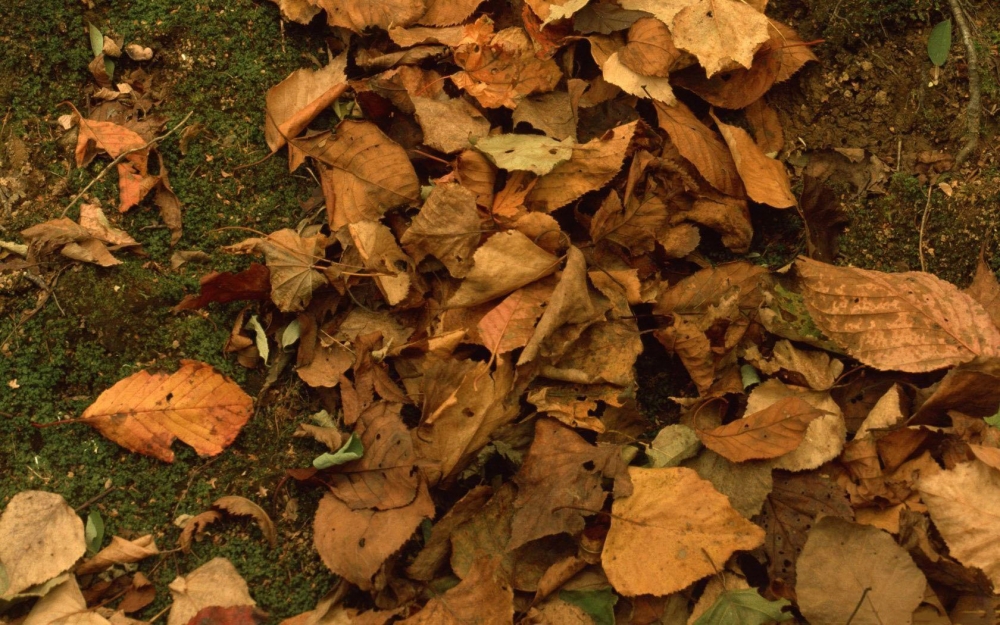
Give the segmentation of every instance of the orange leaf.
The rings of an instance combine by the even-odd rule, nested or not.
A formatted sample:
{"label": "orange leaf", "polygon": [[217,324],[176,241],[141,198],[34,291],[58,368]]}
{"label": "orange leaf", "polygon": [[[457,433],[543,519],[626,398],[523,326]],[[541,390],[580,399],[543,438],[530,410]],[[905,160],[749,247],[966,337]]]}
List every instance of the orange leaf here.
{"label": "orange leaf", "polygon": [[172,374],[141,371],[119,382],[101,394],[79,419],[95,428],[104,436],[130,450],[173,463],[174,454],[170,447],[177,438],[190,445],[202,456],[215,456],[231,444],[252,413],[253,401],[237,384],[215,371],[211,366],[198,361],[184,360],[180,369]]}
{"label": "orange leaf", "polygon": [[777,458],[797,448],[803,439],[809,422],[826,412],[815,408],[800,398],[788,397],[760,411],[728,424],[708,430],[696,430],[698,437],[705,446],[733,462],[743,462],[749,460]]}

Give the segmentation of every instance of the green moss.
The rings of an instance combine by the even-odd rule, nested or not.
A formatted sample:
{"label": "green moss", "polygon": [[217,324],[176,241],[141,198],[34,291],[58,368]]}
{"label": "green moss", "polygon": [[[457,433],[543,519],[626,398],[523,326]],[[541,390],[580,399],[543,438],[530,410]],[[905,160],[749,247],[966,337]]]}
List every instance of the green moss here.
{"label": "green moss", "polygon": [[822,37],[836,48],[844,47],[853,48],[864,42],[879,41],[890,38],[913,24],[932,24],[950,15],[947,3],[942,0],[845,0],[841,2],[824,2],[812,3],[811,8],[815,22],[823,24]]}

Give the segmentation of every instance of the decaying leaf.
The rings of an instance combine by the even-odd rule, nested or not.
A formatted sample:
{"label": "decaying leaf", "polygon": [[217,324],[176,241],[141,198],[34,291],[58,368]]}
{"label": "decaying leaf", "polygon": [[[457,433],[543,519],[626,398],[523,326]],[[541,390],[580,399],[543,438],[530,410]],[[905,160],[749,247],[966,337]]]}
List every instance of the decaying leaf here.
{"label": "decaying leaf", "polygon": [[93,427],[106,437],[130,450],[170,462],[175,458],[170,446],[178,438],[193,447],[201,456],[218,455],[232,442],[252,414],[253,400],[235,384],[204,363],[186,359],[179,370],[173,374],[140,372],[120,381],[100,395],[96,401],[84,411],[79,420]]}
{"label": "decaying leaf", "polygon": [[801,257],[795,265],[802,280],[805,303],[820,330],[857,359],[876,369],[925,372],[970,361],[979,356],[996,356],[1000,351],[1000,332],[980,304],[953,286],[930,274],[915,272],[892,274],[847,267],[836,267]]}

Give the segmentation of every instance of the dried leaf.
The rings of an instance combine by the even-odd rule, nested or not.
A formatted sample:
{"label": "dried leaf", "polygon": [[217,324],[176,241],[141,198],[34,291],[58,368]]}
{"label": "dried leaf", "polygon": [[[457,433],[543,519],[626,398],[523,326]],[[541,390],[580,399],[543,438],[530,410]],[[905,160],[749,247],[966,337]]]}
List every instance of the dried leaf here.
{"label": "dried leaf", "polygon": [[341,27],[360,33],[369,27],[378,27],[386,31],[390,26],[403,26],[413,23],[425,13],[425,0],[315,0],[316,4],[327,11],[327,21],[330,26]]}
{"label": "dried leaf", "polygon": [[417,20],[419,24],[429,26],[450,26],[464,22],[484,0],[426,0],[426,12]]}
{"label": "dried leaf", "polygon": [[217,557],[199,567],[186,576],[178,576],[169,585],[173,601],[167,621],[167,625],[187,625],[201,609],[208,607],[253,606],[257,604],[250,596],[247,585],[232,564],[225,558]]}
{"label": "dried leaf", "polygon": [[512,293],[482,318],[477,326],[482,344],[488,349],[493,356],[504,354],[526,345],[532,336],[539,318],[542,314],[552,293],[552,285],[545,281],[537,281]]}
{"label": "dried leaf", "polygon": [[95,612],[88,612],[85,598],[81,592],[75,577],[71,576],[50,590],[33,606],[27,617],[20,621],[20,625],[109,625],[109,621]]}
{"label": "dried leaf", "polygon": [[322,235],[303,237],[290,229],[283,229],[269,235],[265,238],[255,240],[257,250],[265,255],[271,284],[271,299],[283,312],[292,312],[304,310],[311,300],[313,291],[327,283],[325,276],[315,268],[315,264],[324,257],[326,241]]}
{"label": "dried leaf", "polygon": [[979,356],[996,356],[1000,347],[1000,334],[981,305],[955,287],[929,274],[914,272],[894,274],[830,265],[802,258],[795,265],[802,280],[804,300],[813,319],[821,331],[857,359],[876,369],[925,372],[970,361]]}
{"label": "dried leaf", "polygon": [[709,184],[723,193],[732,196],[741,196],[745,193],[744,188],[731,153],[723,141],[697,118],[684,104],[679,102],[671,106],[654,102],[660,127],[667,133],[681,155],[693,165]]}
{"label": "dried leaf", "polygon": [[952,469],[921,477],[918,486],[921,498],[928,507],[932,521],[947,544],[950,554],[964,565],[981,569],[995,586],[1000,584],[1000,526],[995,521],[1000,515],[1000,473],[978,460],[957,465]]}
{"label": "dried leaf", "polygon": [[374,272],[376,284],[390,306],[394,306],[404,301],[410,292],[413,261],[399,247],[391,230],[383,224],[372,221],[358,221],[348,225],[348,231],[360,257],[366,268]]}
{"label": "dried leaf", "polygon": [[400,625],[465,625],[473,622],[479,625],[506,625],[514,621],[513,591],[495,559],[483,558],[475,563],[465,578],[456,586],[450,589],[439,597],[434,597],[418,612],[411,617],[400,622]]}
{"label": "dried leaf", "polygon": [[421,484],[416,498],[407,506],[382,511],[370,510],[353,510],[331,493],[327,493],[320,501],[314,523],[314,545],[322,560],[330,570],[363,589],[371,588],[371,579],[388,557],[398,550],[410,537],[423,519],[434,517],[434,505],[425,484]]}
{"label": "dried leaf", "polygon": [[14,495],[8,502],[0,519],[0,568],[5,574],[5,582],[0,599],[8,599],[38,584],[42,584],[66,571],[86,553],[86,545],[83,522],[59,494],[28,490]]}
{"label": "dried leaf", "polygon": [[268,514],[258,505],[245,497],[231,495],[222,497],[213,502],[212,507],[226,512],[232,515],[252,517],[257,523],[272,549],[277,546],[277,533],[273,522]]}
{"label": "dried leaf", "polygon": [[513,171],[529,171],[538,175],[547,174],[556,166],[570,159],[573,155],[574,141],[561,141],[540,135],[503,134],[482,139],[476,143],[476,149],[483,151],[498,168]]}
{"label": "dried leaf", "polygon": [[789,178],[784,165],[780,162],[765,155],[745,130],[722,123],[716,117],[715,122],[731,152],[738,172],[746,188],[747,195],[754,201],[777,208],[787,208],[797,205],[796,199],[791,191]]}
{"label": "dried leaf", "polygon": [[445,184],[434,187],[420,211],[399,241],[418,264],[428,255],[434,256],[446,267],[452,276],[460,278],[467,276],[473,265],[473,255],[482,236],[479,214],[476,207],[476,199],[472,192],[464,187],[454,184]]}
{"label": "dried leaf", "polygon": [[800,609],[809,622],[818,625],[841,625],[849,621],[856,624],[909,623],[914,611],[922,601],[927,580],[906,552],[894,542],[890,535],[873,527],[855,524],[836,517],[822,517],[814,526],[798,560],[798,577],[795,588]]}
{"label": "dried leaf", "polygon": [[205,531],[206,527],[220,520],[223,516],[220,512],[213,510],[208,510],[188,519],[184,525],[178,540],[178,544],[184,553],[190,553],[193,540],[197,537],[199,540]]}
{"label": "dried leaf", "polygon": [[746,416],[731,423],[709,430],[697,430],[698,437],[705,446],[734,462],[743,462],[748,460],[777,458],[795,449],[802,441],[809,423],[823,413],[799,398],[789,397],[778,402],[761,411]]}
{"label": "dried leaf", "polygon": [[249,268],[235,274],[227,272],[220,273],[214,272],[207,274],[200,279],[200,295],[188,295],[172,309],[173,312],[201,308],[212,302],[224,303],[240,300],[266,300],[270,298],[271,292],[270,272],[266,266],[258,263],[252,263]]}
{"label": "dried leaf", "polygon": [[607,478],[615,479],[616,496],[627,496],[632,490],[619,445],[591,445],[567,427],[552,419],[541,419],[536,422],[534,439],[521,468],[514,478],[518,491],[511,530],[512,537],[507,549],[512,550],[541,537],[564,532],[574,535],[584,530],[586,517],[599,512],[603,506],[607,494],[602,488],[602,479]]}
{"label": "dried leaf", "polygon": [[[732,61],[746,68],[751,67],[756,50],[769,39],[768,20],[763,14],[746,3],[735,0],[697,0],[675,3],[684,7],[675,14],[672,21],[663,20],[671,26],[675,46],[695,55],[709,77],[727,68]],[[637,8],[635,4],[646,4],[643,0],[622,3],[625,8]],[[653,11],[662,20],[662,12]]]}
{"label": "dried leaf", "polygon": [[448,155],[469,148],[481,138],[488,135],[491,125],[476,108],[461,98],[438,100],[425,97],[413,97],[412,101],[416,111],[416,118],[423,132],[423,143]]}
{"label": "dried leaf", "polygon": [[765,533],[730,507],[728,500],[692,470],[684,468],[644,469],[630,466],[629,471],[634,488],[633,495],[614,501],[611,523],[602,554],[604,569],[616,591],[625,596],[648,594],[662,596],[681,590],[694,582],[715,572],[719,562],[725,562],[735,551],[753,549],[762,543]]}
{"label": "dried leaf", "polygon": [[336,127],[336,134],[323,133],[303,139],[288,139],[292,147],[313,158],[319,163],[327,205],[328,219],[332,230],[336,231],[348,224],[364,220],[377,220],[389,209],[415,201],[419,194],[419,181],[404,149],[381,132],[376,125],[366,121],[345,121]]}
{"label": "dried leaf", "polygon": [[75,572],[80,575],[100,572],[114,565],[138,562],[146,558],[160,553],[151,534],[132,540],[126,540],[117,536],[112,537],[112,543],[76,568]]}
{"label": "dried leaf", "polygon": [[618,52],[614,52],[601,64],[603,77],[605,81],[620,88],[625,92],[636,97],[647,98],[670,105],[676,103],[676,98],[673,92],[669,79],[657,76],[647,76],[634,71],[620,60]]}
{"label": "dried leaf", "polygon": [[683,54],[674,47],[670,31],[664,23],[654,18],[644,17],[633,23],[628,31],[628,43],[618,53],[621,63],[637,73],[649,76],[667,77],[674,65]]}
{"label": "dried leaf", "polygon": [[976,271],[972,283],[963,292],[982,305],[993,322],[995,326],[1000,327],[1000,285],[994,272],[981,255],[978,261]]}
{"label": "dried leaf", "polygon": [[197,361],[183,360],[180,370],[172,374],[141,371],[119,382],[101,394],[93,404],[84,411],[79,420],[95,428],[104,436],[130,450],[173,463],[174,454],[170,447],[176,437],[190,445],[202,456],[217,455],[230,445],[253,412],[253,400],[233,382],[215,371],[211,366]]}
{"label": "dried leaf", "polygon": [[525,200],[529,209],[550,212],[571,202],[584,194],[601,188],[617,174],[623,163],[627,149],[636,130],[636,122],[616,127],[607,135],[576,146],[569,161],[556,166],[551,172],[539,178]]}
{"label": "dried leaf", "polygon": [[531,241],[528,237],[516,230],[508,230],[493,235],[474,252],[473,266],[455,293],[447,302],[447,307],[464,307],[476,305],[506,295],[523,286],[527,285],[552,273],[557,269],[560,260]]}
{"label": "dried leaf", "polygon": [[295,138],[304,130],[315,117],[340,97],[347,88],[347,80],[344,72],[347,62],[347,54],[339,56],[324,68],[318,70],[306,69],[298,69],[280,83],[268,90],[266,98],[265,117],[265,139],[273,153],[285,145],[288,138]]}

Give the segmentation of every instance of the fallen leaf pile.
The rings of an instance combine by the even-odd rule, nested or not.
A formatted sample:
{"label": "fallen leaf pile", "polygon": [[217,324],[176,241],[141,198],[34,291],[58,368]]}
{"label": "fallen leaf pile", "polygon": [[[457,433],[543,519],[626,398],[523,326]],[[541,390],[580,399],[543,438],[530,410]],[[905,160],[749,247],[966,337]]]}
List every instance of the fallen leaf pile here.
{"label": "fallen leaf pile", "polygon": [[[967,293],[924,272],[885,274],[803,258],[778,271],[741,260],[712,267],[698,251],[706,232],[735,254],[750,249],[750,204],[786,209],[799,205],[784,165],[771,156],[784,144],[765,93],[815,57],[790,28],[764,16],[764,3],[729,0],[527,0],[520,13],[486,13],[476,0],[276,0],[285,18],[306,23],[323,13],[341,50],[323,68],[298,70],[266,93],[266,140],[272,152],[287,149],[289,169],[314,168],[325,203],[324,220],[247,239],[225,250],[263,259],[240,273],[210,273],[177,312],[238,300],[262,301],[249,321],[241,313],[225,349],[246,366],[268,368],[269,385],[294,377],[315,391],[327,408],[297,433],[318,443],[313,467],[274,467],[322,490],[312,529],[317,554],[356,594],[345,604],[343,587],[288,623],[760,623],[798,619],[815,624],[949,622],[945,608],[1000,584],[1000,339],[997,280],[985,264]],[[232,442],[254,409],[248,395],[203,363],[185,362],[177,373],[138,373],[107,390],[79,419],[129,449],[170,462],[175,437],[204,455],[216,455]],[[61,500],[31,492],[13,500],[0,520],[0,558],[7,581],[0,598],[44,594],[35,611],[54,603],[81,611],[73,567],[84,552],[83,528]],[[169,586],[174,599],[169,624],[254,617],[252,593],[226,561],[214,560]],[[81,164],[99,150],[117,159],[123,211],[152,191],[170,191],[164,172],[150,177],[141,131],[76,116]],[[636,360],[654,339],[686,369],[676,423],[655,423],[637,405]],[[60,219],[24,233],[31,244],[112,265],[109,247],[134,244],[87,205],[79,223]],[[251,502],[224,499],[184,524],[183,549],[225,513],[251,516],[272,545],[277,532],[266,512]],[[29,517],[45,541],[59,541],[59,559],[23,555],[21,533]]]}

